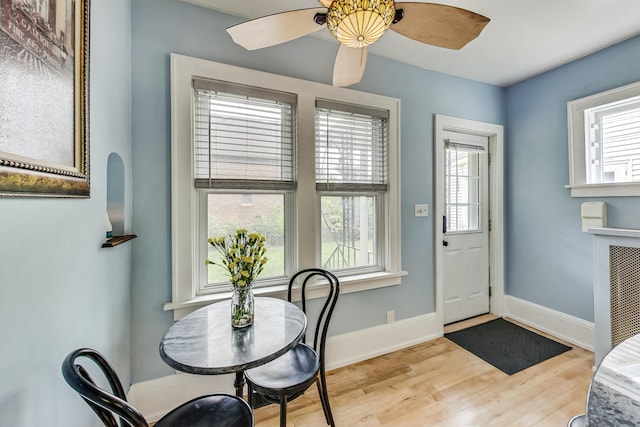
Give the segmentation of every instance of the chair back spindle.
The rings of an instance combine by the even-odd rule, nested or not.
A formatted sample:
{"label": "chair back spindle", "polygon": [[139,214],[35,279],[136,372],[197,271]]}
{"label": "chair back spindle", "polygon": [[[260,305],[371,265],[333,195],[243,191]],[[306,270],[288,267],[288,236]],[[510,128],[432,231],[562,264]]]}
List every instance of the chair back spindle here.
{"label": "chair back spindle", "polygon": [[[70,353],[62,363],[62,373],[67,383],[86,401],[106,427],[118,427],[118,423],[113,414],[117,415],[120,419],[120,427],[126,427],[130,426],[137,427],[148,427],[146,420],[138,410],[127,402],[124,389],[115,371],[103,355],[93,349],[81,348]],[[112,391],[104,390],[98,387],[87,371],[82,365],[76,364],[76,359],[83,357],[92,361],[98,366],[103,373]]]}
{"label": "chair back spindle", "polygon": [[339,282],[336,276],[332,273],[326,270],[315,268],[310,268],[299,271],[293,275],[289,283],[287,299],[292,303],[292,296],[295,282],[301,276],[306,274],[300,287],[302,311],[307,315],[307,304],[306,297],[307,285],[312,278],[319,276],[325,279],[329,286],[329,293],[322,307],[315,326],[315,330],[313,340],[313,349],[319,353],[321,361],[323,361],[326,338],[330,321],[339,296]]}
{"label": "chair back spindle", "polygon": [[[62,374],[69,385],[77,392],[96,414],[106,427],[148,427],[148,423],[144,417],[137,409],[127,402],[124,389],[115,371],[103,355],[93,349],[81,348],[70,353],[64,360],[62,366]],[[200,427],[254,427],[254,420],[252,410],[246,402],[239,397],[221,393],[217,393],[195,398],[173,409],[154,424],[157,427],[175,427],[179,426]],[[84,365],[79,362],[79,358],[91,360],[102,371],[111,390],[106,390],[99,387],[93,379]]]}

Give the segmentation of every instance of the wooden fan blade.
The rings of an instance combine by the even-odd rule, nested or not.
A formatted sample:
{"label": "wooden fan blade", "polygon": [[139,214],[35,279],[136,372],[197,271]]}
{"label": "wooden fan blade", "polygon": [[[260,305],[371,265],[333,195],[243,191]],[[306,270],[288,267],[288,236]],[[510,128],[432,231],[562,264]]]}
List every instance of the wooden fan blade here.
{"label": "wooden fan blade", "polygon": [[391,25],[390,29],[402,35],[420,42],[440,47],[458,50],[477,37],[491,19],[465,9],[445,5],[429,3],[395,2],[396,11],[401,9],[405,12],[403,18],[395,24]]}
{"label": "wooden fan blade", "polygon": [[326,26],[317,24],[314,20],[316,13],[325,14],[327,9],[321,8],[310,8],[274,14],[244,22],[228,28],[227,31],[231,36],[234,42],[244,47],[249,50],[253,50],[280,44],[310,34],[319,30]]}
{"label": "wooden fan blade", "polygon": [[363,75],[367,59],[367,47],[359,48],[351,48],[340,44],[334,67],[333,82],[333,86],[348,86],[360,82]]}

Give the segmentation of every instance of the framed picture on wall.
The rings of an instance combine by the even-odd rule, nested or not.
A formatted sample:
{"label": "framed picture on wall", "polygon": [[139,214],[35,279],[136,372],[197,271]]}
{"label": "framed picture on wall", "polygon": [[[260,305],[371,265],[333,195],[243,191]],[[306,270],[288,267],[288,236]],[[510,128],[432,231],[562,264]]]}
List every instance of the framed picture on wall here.
{"label": "framed picture on wall", "polygon": [[90,0],[0,0],[0,197],[90,197],[89,174],[89,4]]}

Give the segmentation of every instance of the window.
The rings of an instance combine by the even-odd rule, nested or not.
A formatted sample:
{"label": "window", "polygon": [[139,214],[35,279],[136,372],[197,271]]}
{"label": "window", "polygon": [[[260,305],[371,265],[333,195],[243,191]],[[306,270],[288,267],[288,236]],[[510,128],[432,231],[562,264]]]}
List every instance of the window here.
{"label": "window", "polygon": [[637,83],[568,103],[570,171],[570,186],[573,197],[604,196],[623,196],[640,195],[640,83]]}
{"label": "window", "polygon": [[446,190],[445,197],[446,232],[467,232],[480,230],[480,211],[481,207],[480,192],[481,185],[480,162],[480,153],[483,147],[459,143],[447,139],[445,157],[445,186]]}
{"label": "window", "polygon": [[600,106],[585,109],[585,124],[587,163],[587,184],[614,183],[640,181],[640,96]]}
{"label": "window", "polygon": [[321,259],[323,267],[332,270],[381,269],[384,265],[384,246],[379,245],[382,240],[384,222],[376,220],[383,216],[384,197],[387,191],[387,133],[388,112],[318,100],[316,104],[315,130],[316,168],[316,189],[320,197],[321,233]]}
{"label": "window", "polygon": [[172,301],[164,306],[178,318],[199,305],[228,297],[225,272],[207,268],[203,259],[216,255],[208,252],[207,237],[227,234],[239,226],[264,233],[267,237],[269,259],[256,292],[265,295],[277,295],[284,290],[292,273],[303,268],[322,266],[340,274],[343,293],[399,284],[401,276],[400,239],[399,100],[172,54],[171,58],[172,134]]}
{"label": "window", "polygon": [[[296,96],[292,94],[270,91],[218,81],[194,79],[193,137],[194,145],[194,186],[199,191],[200,211],[206,213],[206,236],[226,236],[241,228],[264,234],[269,244],[269,261],[255,286],[267,285],[274,280],[283,279],[289,271],[286,261],[290,259],[291,243],[285,236],[285,224],[293,220],[284,213],[290,211],[284,206],[290,203],[290,194],[295,190],[294,163],[294,128]],[[205,278],[199,281],[198,294],[227,288],[227,273],[218,265],[203,265]],[[207,251],[201,258],[220,259],[219,253],[208,244]]]}

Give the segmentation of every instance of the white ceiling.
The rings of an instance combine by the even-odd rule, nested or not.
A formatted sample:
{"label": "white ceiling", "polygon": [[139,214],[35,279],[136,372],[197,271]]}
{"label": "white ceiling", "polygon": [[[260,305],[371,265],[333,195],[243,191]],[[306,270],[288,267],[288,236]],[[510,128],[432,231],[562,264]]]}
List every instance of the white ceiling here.
{"label": "white ceiling", "polygon": [[[438,3],[465,8],[488,17],[492,20],[479,36],[461,50],[457,51],[434,47],[416,42],[391,31],[387,31],[380,41],[369,47],[369,53],[406,63],[426,69],[501,86],[507,86],[624,40],[640,34],[640,0],[445,0]],[[254,0],[182,0],[244,18],[255,18],[270,14],[291,10],[318,7],[317,0],[284,0],[276,1]],[[339,45],[326,29],[312,35]]]}

